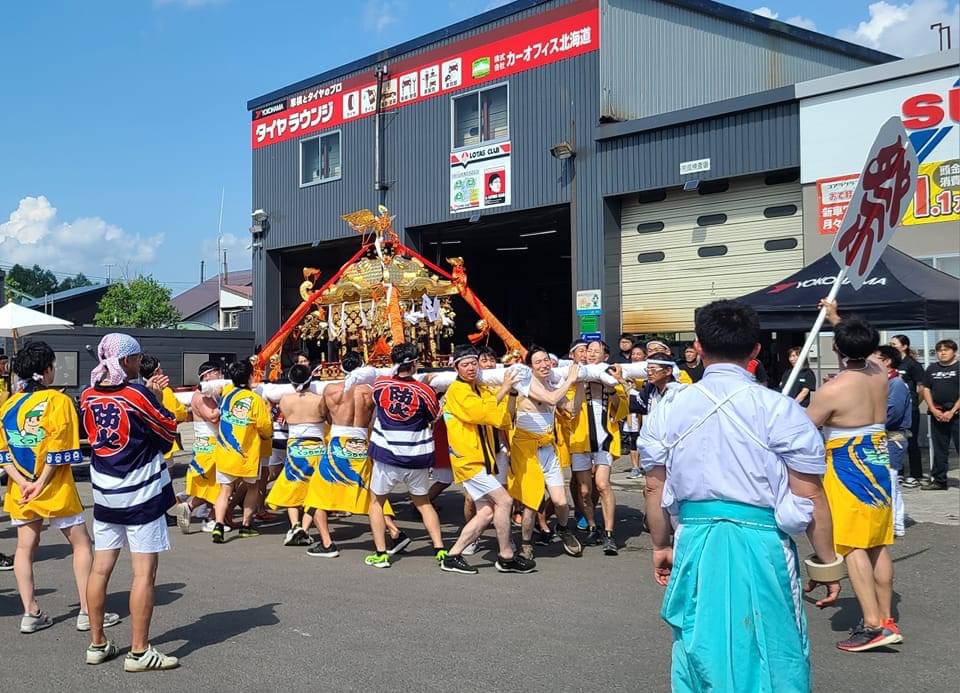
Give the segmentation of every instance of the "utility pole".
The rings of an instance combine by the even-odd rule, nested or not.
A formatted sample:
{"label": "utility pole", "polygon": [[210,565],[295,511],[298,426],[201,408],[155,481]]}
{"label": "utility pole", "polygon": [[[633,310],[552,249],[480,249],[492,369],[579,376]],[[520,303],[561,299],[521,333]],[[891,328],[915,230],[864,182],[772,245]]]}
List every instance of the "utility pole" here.
{"label": "utility pole", "polygon": [[105,263],[104,266],[106,268],[107,276],[107,285],[111,284],[111,269],[114,265],[116,263]]}
{"label": "utility pole", "polygon": [[[945,25],[941,22],[930,25],[930,29],[938,31],[939,45],[939,49],[941,52],[945,50],[950,51],[952,46],[951,35],[951,28],[949,25]],[[943,39],[945,35],[946,40]]]}

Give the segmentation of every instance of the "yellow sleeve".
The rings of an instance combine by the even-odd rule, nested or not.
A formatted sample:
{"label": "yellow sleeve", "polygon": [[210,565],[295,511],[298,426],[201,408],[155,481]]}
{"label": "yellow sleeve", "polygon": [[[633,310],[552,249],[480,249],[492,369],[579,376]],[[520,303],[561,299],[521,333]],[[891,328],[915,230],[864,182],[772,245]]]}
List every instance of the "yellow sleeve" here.
{"label": "yellow sleeve", "polygon": [[617,395],[617,404],[615,408],[611,402],[610,407],[610,411],[609,416],[611,420],[619,422],[626,419],[629,414],[629,401],[625,389],[621,383],[615,386],[614,390]]}
{"label": "yellow sleeve", "polygon": [[447,392],[444,408],[446,412],[465,423],[476,425],[489,425],[500,428],[504,424],[504,410],[497,405],[495,396],[485,391],[478,393],[471,387],[463,383],[454,383]]}
{"label": "yellow sleeve", "polygon": [[273,424],[269,408],[261,398],[257,397],[255,401],[257,402],[256,425],[258,434],[261,439],[267,440],[271,440],[273,436]]}
{"label": "yellow sleeve", "polygon": [[184,422],[187,417],[187,411],[186,406],[177,399],[172,389],[168,387],[163,389],[162,394],[162,406],[172,413],[178,423]]}
{"label": "yellow sleeve", "polygon": [[693,384],[692,378],[687,371],[681,369],[680,372],[679,378],[677,379],[679,383],[689,385]]}

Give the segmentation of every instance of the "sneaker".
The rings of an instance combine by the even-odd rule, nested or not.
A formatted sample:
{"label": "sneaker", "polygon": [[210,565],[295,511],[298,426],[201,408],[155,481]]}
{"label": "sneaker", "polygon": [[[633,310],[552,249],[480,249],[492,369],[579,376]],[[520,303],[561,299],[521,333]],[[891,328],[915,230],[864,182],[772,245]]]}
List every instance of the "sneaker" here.
{"label": "sneaker", "polygon": [[889,633],[894,639],[890,640],[890,644],[898,644],[903,642],[903,636],[898,626],[894,620],[891,618],[884,621],[882,625],[885,633]]}
{"label": "sneaker", "polygon": [[446,549],[441,548],[439,549],[435,549],[435,557],[438,563],[440,563],[449,555]]}
{"label": "sneaker", "polygon": [[[82,632],[86,632],[90,630],[90,619],[87,613],[80,612],[77,617],[76,624],[76,629]],[[110,612],[105,612],[103,619],[103,628],[107,628],[116,625],[121,622],[121,618],[118,614]]]}
{"label": "sneaker", "polygon": [[154,670],[167,670],[176,668],[180,665],[176,657],[164,655],[151,646],[146,651],[137,656],[132,651],[128,653],[124,660],[124,670],[127,672],[142,672]]}
{"label": "sneaker", "polygon": [[552,531],[545,532],[540,529],[535,543],[540,546],[548,546],[556,540],[556,533]]}
{"label": "sneaker", "polygon": [[307,554],[314,557],[333,558],[340,556],[339,551],[335,543],[331,542],[330,546],[323,546],[322,542],[318,541],[307,550]]}
{"label": "sneaker", "polygon": [[390,563],[388,553],[375,553],[367,556],[364,561],[366,565],[377,568],[389,568],[391,564]]}
{"label": "sneaker", "polygon": [[295,537],[295,541],[294,545],[298,547],[308,547],[312,546],[315,542],[311,537],[307,531],[301,528],[301,530],[297,533]]}
{"label": "sneaker", "polygon": [[188,503],[184,502],[185,503],[179,503],[176,507],[177,524],[182,533],[186,534],[190,533],[192,521],[193,518],[191,509]]}
{"label": "sneaker", "polygon": [[387,552],[388,556],[392,556],[402,552],[408,547],[412,540],[401,530],[396,538],[391,538],[392,546]]}
{"label": "sneaker", "polygon": [[468,564],[461,555],[453,555],[447,554],[440,562],[440,569],[446,572],[453,572],[463,574],[478,574],[478,569]]}
{"label": "sneaker", "polygon": [[577,529],[585,532],[588,528],[588,523],[585,517],[576,512],[577,523],[576,524]]}
{"label": "sneaker", "polygon": [[939,482],[931,479],[922,483],[920,486],[920,490],[947,490],[948,488],[947,483]]}
{"label": "sneaker", "polygon": [[245,538],[251,538],[259,536],[260,532],[255,528],[251,526],[241,526],[238,532],[238,537],[242,539]]}
{"label": "sneaker", "polygon": [[299,533],[303,533],[302,527],[298,524],[290,528],[286,533],[285,538],[283,544],[285,546],[293,546],[297,545],[297,539]]}
{"label": "sneaker", "polygon": [[902,481],[902,487],[907,488],[917,488],[920,484],[916,478],[912,477],[908,477]]}
{"label": "sneaker", "polygon": [[585,546],[595,546],[602,545],[604,542],[603,534],[595,527],[589,529],[589,531],[583,543]]}
{"label": "sneaker", "polygon": [[119,649],[112,641],[107,640],[105,644],[101,646],[95,646],[91,644],[86,650],[85,659],[87,665],[98,665],[116,657],[119,653]]}
{"label": "sneaker", "polygon": [[536,562],[532,559],[526,558],[521,555],[515,554],[513,558],[509,559],[504,559],[498,556],[495,566],[499,572],[517,573],[526,574],[536,571]]}
{"label": "sneaker", "polygon": [[634,468],[630,470],[628,478],[631,479],[638,479],[642,476],[640,468]]}
{"label": "sneaker", "polygon": [[521,543],[519,554],[521,556],[527,560],[534,560],[534,549],[532,544],[528,543]]}
{"label": "sneaker", "polygon": [[9,571],[13,570],[14,566],[14,561],[13,557],[5,554],[0,553],[0,571]]}
{"label": "sneaker", "polygon": [[561,530],[559,533],[563,546],[564,551],[569,555],[574,557],[578,557],[582,555],[582,544],[572,531],[566,530]]}
{"label": "sneaker", "polygon": [[862,652],[891,644],[895,642],[898,636],[891,630],[886,630],[883,628],[866,628],[861,623],[852,630],[849,638],[837,643],[837,648],[847,652]]}
{"label": "sneaker", "polygon": [[905,537],[905,529],[903,528],[895,528],[893,532],[894,536],[898,538],[902,538]]}
{"label": "sneaker", "polygon": [[224,530],[223,526],[215,525],[211,532],[212,542],[216,544],[220,544],[224,543]]}
{"label": "sneaker", "polygon": [[608,534],[605,538],[602,545],[603,549],[603,553],[608,556],[618,556],[618,549],[615,541],[612,535]]}
{"label": "sneaker", "polygon": [[481,541],[477,539],[466,547],[461,554],[468,556],[472,556],[476,554],[481,550],[482,546]]}
{"label": "sneaker", "polygon": [[[201,528],[202,532],[207,533],[212,533],[216,525],[216,521],[211,519],[207,521],[203,524]],[[228,533],[233,529],[228,525],[224,525],[223,532]]]}
{"label": "sneaker", "polygon": [[20,626],[20,632],[23,634],[31,634],[49,627],[53,625],[53,620],[41,610],[36,615],[30,614],[24,614],[21,619]]}

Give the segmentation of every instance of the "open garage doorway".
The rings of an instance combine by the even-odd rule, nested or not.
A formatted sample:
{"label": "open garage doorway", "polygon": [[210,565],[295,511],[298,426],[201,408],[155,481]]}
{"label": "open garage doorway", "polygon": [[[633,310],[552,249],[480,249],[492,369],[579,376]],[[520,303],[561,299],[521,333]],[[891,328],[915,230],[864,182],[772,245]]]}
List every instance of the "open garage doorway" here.
{"label": "open garage doorway", "polygon": [[[573,335],[570,224],[569,205],[551,207],[484,216],[473,222],[466,216],[461,220],[406,229],[408,244],[444,270],[450,270],[447,257],[463,257],[466,266],[469,284],[480,299],[523,344],[537,343],[563,354]],[[455,304],[457,313],[455,342],[465,343],[467,335],[476,331],[477,316],[459,299]],[[495,336],[491,336],[491,345],[500,353],[504,347]]]}

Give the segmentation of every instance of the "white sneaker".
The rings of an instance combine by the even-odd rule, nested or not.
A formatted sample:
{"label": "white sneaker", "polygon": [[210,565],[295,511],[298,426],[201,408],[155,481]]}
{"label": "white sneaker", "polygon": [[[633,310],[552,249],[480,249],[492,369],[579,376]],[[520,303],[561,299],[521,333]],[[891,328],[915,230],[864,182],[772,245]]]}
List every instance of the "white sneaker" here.
{"label": "white sneaker", "polygon": [[303,531],[299,524],[297,524],[289,529],[286,533],[285,538],[283,544],[285,546],[291,546],[295,545],[298,537],[298,533]]}
{"label": "white sneaker", "polygon": [[178,659],[175,657],[164,655],[152,647],[148,647],[148,649],[138,657],[131,652],[125,657],[124,664],[124,670],[128,672],[142,672],[154,670],[165,670],[177,668],[179,665]]}
{"label": "white sneaker", "polygon": [[[90,630],[90,619],[88,613],[80,612],[77,617],[76,624],[76,628],[78,631],[85,632]],[[110,612],[104,612],[104,618],[103,627],[106,628],[116,625],[121,622],[121,618],[118,614]]]}
{"label": "white sneaker", "polygon": [[88,665],[96,665],[101,664],[115,657],[119,654],[119,649],[112,641],[108,640],[103,647],[95,647],[91,644],[86,651],[85,660]]}
{"label": "white sneaker", "polygon": [[176,511],[177,523],[179,528],[184,535],[190,533],[192,521],[192,515],[190,505],[186,502],[181,502],[176,507]]}
{"label": "white sneaker", "polygon": [[478,539],[463,549],[462,554],[466,556],[472,556],[480,551],[482,547],[481,543],[479,539]]}
{"label": "white sneaker", "polygon": [[[202,532],[211,534],[216,524],[215,520],[209,520],[202,525]],[[224,533],[228,533],[233,530],[229,525],[225,524],[223,528]]]}
{"label": "white sneaker", "polygon": [[52,619],[41,610],[36,615],[28,614],[24,614],[21,619],[20,626],[20,632],[23,634],[31,634],[49,627],[53,625]]}

